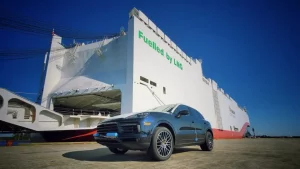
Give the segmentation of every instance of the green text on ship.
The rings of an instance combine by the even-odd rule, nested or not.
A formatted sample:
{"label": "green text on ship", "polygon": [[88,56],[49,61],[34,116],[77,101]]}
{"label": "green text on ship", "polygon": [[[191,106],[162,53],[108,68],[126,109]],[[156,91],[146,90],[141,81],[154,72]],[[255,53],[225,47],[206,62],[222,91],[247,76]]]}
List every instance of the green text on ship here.
{"label": "green text on ship", "polygon": [[150,40],[144,35],[142,31],[139,30],[138,35],[139,39],[143,39],[144,42],[150,47],[161,55],[165,57],[170,63],[171,64],[173,63],[175,66],[182,70],[183,70],[182,63],[181,63],[174,58],[173,58],[163,49],[158,46],[157,46],[155,42]]}

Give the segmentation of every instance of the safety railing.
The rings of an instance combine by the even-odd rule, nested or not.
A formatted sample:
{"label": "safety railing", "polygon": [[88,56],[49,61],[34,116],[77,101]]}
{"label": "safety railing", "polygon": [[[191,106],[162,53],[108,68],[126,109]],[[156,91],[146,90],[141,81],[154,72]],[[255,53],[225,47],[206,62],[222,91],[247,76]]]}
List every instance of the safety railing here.
{"label": "safety railing", "polygon": [[107,115],[118,113],[116,112],[110,111],[104,110],[106,111],[100,110],[96,110],[84,109],[80,109],[64,108],[54,108],[54,111],[60,113],[64,115],[94,115],[109,116]]}

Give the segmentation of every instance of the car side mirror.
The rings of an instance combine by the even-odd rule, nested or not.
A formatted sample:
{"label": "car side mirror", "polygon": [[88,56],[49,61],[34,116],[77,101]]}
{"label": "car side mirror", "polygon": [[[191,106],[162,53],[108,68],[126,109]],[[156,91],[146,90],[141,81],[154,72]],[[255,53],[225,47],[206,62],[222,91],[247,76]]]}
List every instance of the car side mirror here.
{"label": "car side mirror", "polygon": [[176,116],[178,118],[179,118],[184,115],[188,115],[190,113],[186,110],[183,110],[179,112]]}

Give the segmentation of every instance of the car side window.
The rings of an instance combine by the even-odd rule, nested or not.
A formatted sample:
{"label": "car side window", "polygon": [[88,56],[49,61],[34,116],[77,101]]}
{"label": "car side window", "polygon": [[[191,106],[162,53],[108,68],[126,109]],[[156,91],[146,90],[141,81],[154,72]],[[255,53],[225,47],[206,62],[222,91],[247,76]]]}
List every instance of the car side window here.
{"label": "car side window", "polygon": [[[179,105],[175,110],[174,113],[175,115],[181,111],[183,110],[187,110],[189,113],[190,115],[190,110],[188,109],[189,108],[183,105]],[[188,114],[187,116],[189,116]]]}
{"label": "car side window", "polygon": [[190,112],[192,115],[193,116],[197,118],[204,119],[204,118],[201,113],[196,110],[195,109],[190,107],[189,110],[190,108]]}

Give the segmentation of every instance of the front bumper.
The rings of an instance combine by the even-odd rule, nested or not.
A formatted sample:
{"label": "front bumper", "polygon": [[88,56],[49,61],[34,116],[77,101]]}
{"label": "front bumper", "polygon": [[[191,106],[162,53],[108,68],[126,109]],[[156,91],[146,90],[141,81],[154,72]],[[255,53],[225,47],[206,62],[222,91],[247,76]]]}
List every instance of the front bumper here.
{"label": "front bumper", "polygon": [[137,134],[129,134],[125,136],[123,134],[123,136],[121,135],[115,138],[105,137],[107,136],[100,136],[97,132],[94,136],[95,141],[100,144],[108,147],[121,148],[125,148],[131,150],[147,150],[150,145],[151,141],[151,135]]}
{"label": "front bumper", "polygon": [[130,119],[126,120],[122,119],[124,120],[117,120],[101,123],[103,124],[98,125],[97,129],[97,133],[94,136],[95,141],[102,145],[109,147],[121,148],[125,148],[131,150],[146,150],[150,146],[151,140],[151,136],[150,132],[152,127],[143,125],[144,123],[143,119]]}

